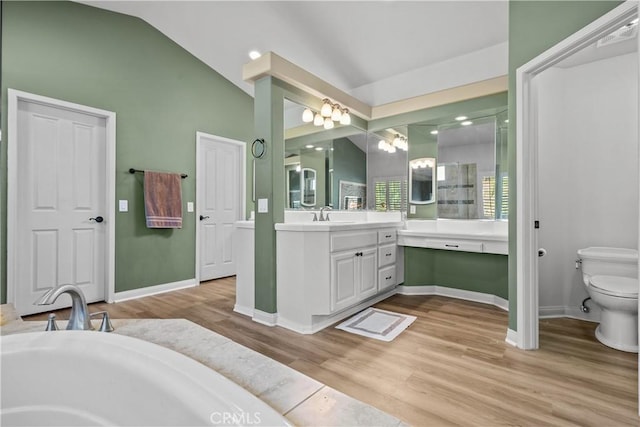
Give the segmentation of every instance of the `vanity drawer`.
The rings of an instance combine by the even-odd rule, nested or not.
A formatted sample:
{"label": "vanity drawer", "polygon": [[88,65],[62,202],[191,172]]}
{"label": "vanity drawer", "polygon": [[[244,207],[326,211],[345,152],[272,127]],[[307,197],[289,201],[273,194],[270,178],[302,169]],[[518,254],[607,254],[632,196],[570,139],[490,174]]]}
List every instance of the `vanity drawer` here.
{"label": "vanity drawer", "polygon": [[396,248],[397,248],[395,244],[388,245],[380,246],[378,250],[378,262],[380,267],[382,267],[396,262]]}
{"label": "vanity drawer", "polygon": [[396,242],[396,230],[394,229],[389,229],[385,230],[379,230],[378,233],[378,243],[380,244]]}
{"label": "vanity drawer", "polygon": [[386,267],[379,270],[378,285],[379,286],[378,290],[381,291],[387,289],[396,285],[395,265],[391,265],[393,266]]}
{"label": "vanity drawer", "polygon": [[354,232],[332,233],[331,238],[331,250],[332,252],[350,249],[354,248],[358,248],[376,245],[377,241],[377,236],[375,231],[368,231],[366,232]]}
{"label": "vanity drawer", "polygon": [[430,248],[448,250],[458,251],[475,252],[483,252],[483,242],[467,241],[442,240],[432,239],[425,239],[423,247]]}

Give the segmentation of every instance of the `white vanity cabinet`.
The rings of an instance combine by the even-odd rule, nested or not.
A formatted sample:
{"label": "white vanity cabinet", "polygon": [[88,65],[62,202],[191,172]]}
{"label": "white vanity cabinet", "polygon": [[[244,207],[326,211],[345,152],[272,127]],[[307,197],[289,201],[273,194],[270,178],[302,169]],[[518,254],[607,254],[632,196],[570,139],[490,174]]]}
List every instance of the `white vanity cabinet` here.
{"label": "white vanity cabinet", "polygon": [[[376,294],[378,290],[377,283],[377,272],[378,266],[377,261],[378,249],[374,242],[374,246],[362,247],[357,246],[348,250],[337,252],[332,252],[330,256],[331,262],[330,266],[331,274],[331,312],[335,312],[351,306],[360,301]],[[366,239],[368,232],[360,236],[349,235],[356,241]],[[341,236],[332,236],[332,240],[336,237],[340,238]]]}
{"label": "white vanity cabinet", "polygon": [[396,231],[402,225],[369,223],[347,224],[284,224],[276,224],[277,236],[277,295],[278,325],[303,333],[313,333],[335,322],[393,294],[395,290],[397,261]]}

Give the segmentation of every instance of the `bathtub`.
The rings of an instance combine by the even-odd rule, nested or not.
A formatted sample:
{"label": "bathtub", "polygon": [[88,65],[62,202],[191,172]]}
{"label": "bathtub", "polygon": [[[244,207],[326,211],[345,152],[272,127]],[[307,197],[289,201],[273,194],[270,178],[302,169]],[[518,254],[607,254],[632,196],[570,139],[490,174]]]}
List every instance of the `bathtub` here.
{"label": "bathtub", "polygon": [[0,424],[4,426],[77,426],[81,425],[126,426],[194,426],[229,425],[259,426],[289,425],[286,419],[265,403],[225,377],[190,358],[160,346],[131,337],[92,331],[58,331],[19,334],[1,337]]}

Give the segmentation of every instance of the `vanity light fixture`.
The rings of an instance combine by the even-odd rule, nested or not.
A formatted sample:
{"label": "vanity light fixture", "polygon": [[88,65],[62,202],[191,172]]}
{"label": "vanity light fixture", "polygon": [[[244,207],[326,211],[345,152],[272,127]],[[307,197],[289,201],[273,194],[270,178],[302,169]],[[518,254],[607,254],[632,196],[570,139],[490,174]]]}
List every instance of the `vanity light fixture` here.
{"label": "vanity light fixture", "polygon": [[303,111],[302,118],[303,122],[305,123],[309,123],[313,121],[314,119],[314,115],[313,111],[309,108],[307,108]]}
{"label": "vanity light fixture", "polygon": [[309,108],[305,108],[302,115],[302,119],[304,123],[308,123],[312,122],[316,126],[324,126],[325,129],[329,129],[333,128],[335,124],[334,122],[338,122],[342,125],[351,125],[351,117],[347,108],[343,108],[337,103],[332,103],[328,98],[324,98],[322,102],[323,102],[320,112],[315,113]]}

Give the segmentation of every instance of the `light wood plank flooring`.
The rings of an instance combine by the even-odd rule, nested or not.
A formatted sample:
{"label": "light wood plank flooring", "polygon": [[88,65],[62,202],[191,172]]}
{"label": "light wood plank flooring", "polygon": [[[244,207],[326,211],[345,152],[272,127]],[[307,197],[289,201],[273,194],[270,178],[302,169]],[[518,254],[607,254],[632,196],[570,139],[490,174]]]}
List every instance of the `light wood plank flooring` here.
{"label": "light wood plank flooring", "polygon": [[[545,425],[613,426],[638,425],[637,356],[607,348],[594,339],[595,324],[571,319],[544,320],[540,324],[540,351],[521,351],[504,343],[507,326],[507,313],[492,306],[435,296],[392,296],[375,307],[417,316],[417,320],[394,341],[387,343],[328,328],[313,335],[300,335],[279,327],[266,327],[232,311],[235,299],[235,281],[233,277],[203,283],[199,287],[113,304],[91,304],[90,311],[107,309],[114,318],[186,318],[295,369],[346,394],[377,407],[415,426],[440,426],[453,425],[476,426],[512,425],[538,426]],[[29,320],[46,320],[46,313],[25,318]],[[57,312],[60,318],[67,319],[68,310]]]}

